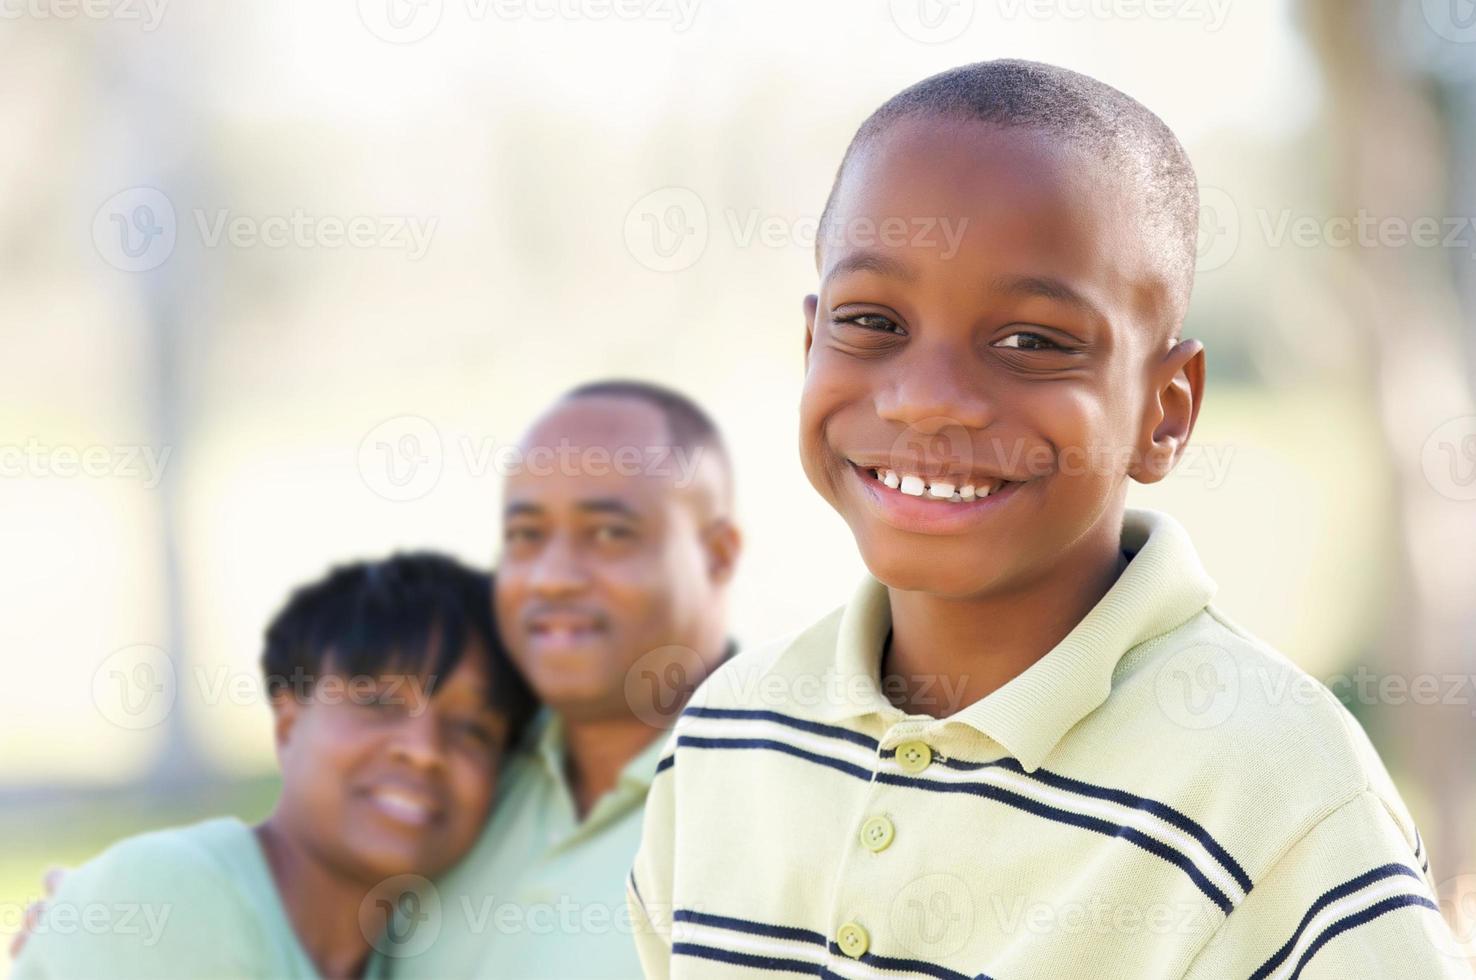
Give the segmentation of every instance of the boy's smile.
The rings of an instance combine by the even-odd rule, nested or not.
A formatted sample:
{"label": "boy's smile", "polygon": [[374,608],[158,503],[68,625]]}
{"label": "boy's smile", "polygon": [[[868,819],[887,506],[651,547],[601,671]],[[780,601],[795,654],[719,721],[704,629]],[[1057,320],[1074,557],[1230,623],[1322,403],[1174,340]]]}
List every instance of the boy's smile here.
{"label": "boy's smile", "polygon": [[[809,479],[850,524],[870,570],[892,587],[965,597],[1037,577],[1076,549],[1116,542],[1128,475],[1154,480],[1160,387],[1183,365],[1172,362],[1173,291],[1140,224],[1139,205],[1129,185],[1092,157],[1038,130],[924,115],[899,120],[855,153],[838,184],[821,234],[821,292],[807,301],[806,378],[801,405],[802,456]],[[883,234],[888,226],[916,228],[920,217],[961,229],[961,238]]]}

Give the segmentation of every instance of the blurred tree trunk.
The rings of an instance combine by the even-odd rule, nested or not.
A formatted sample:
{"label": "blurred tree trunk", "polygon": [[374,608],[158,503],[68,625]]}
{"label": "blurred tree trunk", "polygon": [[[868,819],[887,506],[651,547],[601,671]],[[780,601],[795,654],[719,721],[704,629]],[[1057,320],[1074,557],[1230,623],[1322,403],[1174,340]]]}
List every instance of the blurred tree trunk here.
{"label": "blurred tree trunk", "polygon": [[[1476,627],[1476,501],[1456,499],[1452,484],[1426,475],[1451,445],[1447,423],[1473,413],[1470,351],[1476,346],[1469,299],[1476,295],[1471,227],[1467,224],[1461,248],[1418,246],[1393,240],[1343,250],[1334,286],[1345,301],[1345,313],[1369,346],[1373,393],[1395,482],[1396,530],[1402,549],[1391,577],[1397,584],[1378,672],[1408,679],[1431,674],[1440,679],[1440,705],[1418,704],[1408,697],[1378,707],[1395,745],[1390,765],[1402,776],[1431,852],[1434,877],[1446,881],[1473,870],[1472,748],[1476,743],[1471,689],[1465,685],[1449,697],[1452,678],[1472,676]],[[1302,19],[1323,73],[1329,136],[1326,205],[1331,215],[1402,219],[1471,217],[1473,178],[1470,82],[1440,74],[1411,47],[1421,45],[1476,63],[1476,45],[1444,41],[1436,32],[1412,42],[1424,25],[1400,32],[1420,16],[1418,0],[1402,11],[1396,0],[1301,0]],[[1454,451],[1471,454],[1476,443],[1476,421],[1454,422]],[[1449,466],[1476,463],[1476,459],[1450,458]],[[1347,473],[1350,482],[1366,475]]]}

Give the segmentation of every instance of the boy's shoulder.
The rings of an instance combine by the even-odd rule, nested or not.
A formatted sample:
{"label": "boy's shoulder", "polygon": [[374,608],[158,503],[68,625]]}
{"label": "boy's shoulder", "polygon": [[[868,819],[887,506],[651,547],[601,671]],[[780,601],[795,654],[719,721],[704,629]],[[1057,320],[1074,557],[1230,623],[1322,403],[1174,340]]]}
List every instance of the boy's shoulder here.
{"label": "boy's shoulder", "polygon": [[1192,805],[1201,824],[1250,828],[1271,859],[1337,809],[1364,794],[1374,797],[1412,850],[1420,850],[1415,825],[1378,754],[1358,721],[1325,685],[1267,643],[1242,628],[1212,604],[1179,627],[1128,652],[1118,664],[1107,703],[1086,718],[1047,765],[1076,766],[1090,745],[1113,744],[1130,750],[1112,754],[1106,765],[1121,780]]}

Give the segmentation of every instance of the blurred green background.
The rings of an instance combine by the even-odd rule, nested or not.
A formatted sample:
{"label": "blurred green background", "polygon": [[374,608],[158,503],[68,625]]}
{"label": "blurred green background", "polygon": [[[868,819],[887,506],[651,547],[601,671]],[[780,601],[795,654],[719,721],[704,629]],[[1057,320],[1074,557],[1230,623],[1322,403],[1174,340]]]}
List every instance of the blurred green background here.
{"label": "blurred green background", "polygon": [[[340,560],[422,545],[495,562],[499,482],[492,461],[543,405],[572,384],[609,375],[648,377],[689,391],[714,413],[733,446],[747,545],[733,603],[734,635],[753,642],[812,621],[847,597],[861,568],[846,530],[804,482],[795,453],[803,295],[813,287],[812,228],[847,140],[866,112],[906,83],[958,63],[1006,55],[1052,61],[1108,80],[1157,110],[1185,141],[1204,185],[1199,278],[1186,332],[1208,342],[1211,380],[1192,455],[1164,485],[1135,489],[1134,504],[1168,509],[1189,527],[1230,615],[1317,676],[1458,680],[1476,675],[1476,410],[1471,402],[1476,294],[1476,11],[1467,0],[1048,0],[873,0],[815,3],[641,0],[615,12],[590,0],[493,6],[468,0],[114,4],[89,17],[37,0],[0,19],[0,343],[0,636],[13,682],[0,691],[0,931],[11,932],[49,864],[73,865],[126,833],[229,811],[253,820],[269,810],[275,786],[267,710],[254,676],[261,627],[290,587]],[[1454,911],[1473,884],[1473,686],[1430,705],[1391,695],[1351,698],[1417,816]],[[118,685],[163,693],[141,710]],[[1420,221],[1435,221],[1439,242],[1410,233]]]}

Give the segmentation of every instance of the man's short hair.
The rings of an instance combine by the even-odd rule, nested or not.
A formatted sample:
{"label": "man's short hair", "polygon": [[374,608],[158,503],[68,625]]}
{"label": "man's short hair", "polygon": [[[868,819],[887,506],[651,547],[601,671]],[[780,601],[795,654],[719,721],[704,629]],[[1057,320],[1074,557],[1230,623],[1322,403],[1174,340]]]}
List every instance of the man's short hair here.
{"label": "man's short hair", "polygon": [[690,458],[695,458],[697,453],[710,454],[718,461],[723,477],[725,493],[732,495],[732,463],[724,439],[714,421],[694,400],[675,390],[652,382],[626,379],[605,379],[580,385],[565,394],[564,401],[590,397],[622,398],[636,401],[652,406],[661,414],[667,429],[667,436],[671,449],[679,449]]}

